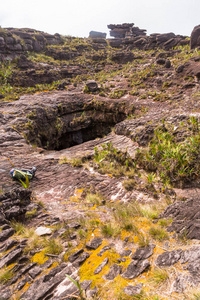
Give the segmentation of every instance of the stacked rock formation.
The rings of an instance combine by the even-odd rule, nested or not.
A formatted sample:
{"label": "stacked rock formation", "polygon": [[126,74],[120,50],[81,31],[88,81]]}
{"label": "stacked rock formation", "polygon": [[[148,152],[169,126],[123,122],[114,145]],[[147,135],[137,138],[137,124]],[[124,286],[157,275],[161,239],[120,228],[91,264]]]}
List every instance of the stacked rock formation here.
{"label": "stacked rock formation", "polygon": [[63,43],[62,37],[58,34],[53,35],[32,29],[24,28],[19,29],[11,28],[5,28],[0,30],[0,59],[4,57],[10,56],[12,58],[13,56],[17,56],[25,51],[32,51],[39,52],[44,50],[47,45],[58,45]]}
{"label": "stacked rock formation", "polygon": [[136,36],[146,36],[146,30],[142,29],[141,29],[138,27],[134,27],[134,23],[124,23],[122,24],[111,24],[107,26],[110,30],[110,36],[117,38],[122,38]]}

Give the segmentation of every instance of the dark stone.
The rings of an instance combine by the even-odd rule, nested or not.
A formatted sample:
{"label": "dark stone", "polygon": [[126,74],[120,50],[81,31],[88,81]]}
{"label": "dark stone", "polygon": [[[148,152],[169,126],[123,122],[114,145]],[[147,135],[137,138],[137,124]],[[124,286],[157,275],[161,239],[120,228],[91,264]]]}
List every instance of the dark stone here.
{"label": "dark stone", "polygon": [[157,257],[156,262],[157,265],[162,267],[165,266],[169,266],[173,265],[178,262],[181,258],[181,256],[183,252],[181,249],[177,249],[179,250],[174,250],[170,252],[168,251],[167,251],[163,253]]}
{"label": "dark stone", "polygon": [[87,244],[86,243],[86,248],[89,250],[95,250],[101,245],[103,240],[99,237],[95,238]]}
{"label": "dark stone", "polygon": [[5,266],[13,263],[19,258],[22,253],[23,252],[21,248],[17,246],[17,247],[13,249],[0,259],[0,268],[4,267]]}
{"label": "dark stone", "polygon": [[71,255],[68,257],[68,259],[71,263],[75,261],[83,252],[85,250],[81,249],[75,252]]}
{"label": "dark stone", "polygon": [[108,274],[103,277],[107,280],[112,280],[120,274],[121,274],[122,266],[118,265],[119,264],[114,264],[110,269]]}
{"label": "dark stone", "polygon": [[17,247],[13,249],[0,259],[0,268],[2,268],[7,265],[9,265],[13,263],[19,258],[22,253],[22,249],[21,248],[17,246]]}
{"label": "dark stone", "polygon": [[183,63],[182,65],[179,65],[176,70],[177,73],[179,73],[183,72],[184,68],[184,67]]}
{"label": "dark stone", "polygon": [[100,256],[102,256],[104,252],[105,252],[110,249],[112,248],[109,246],[104,246],[97,255]]}
{"label": "dark stone", "polygon": [[87,290],[86,292],[86,296],[88,299],[92,298],[93,299],[97,293],[98,290],[96,286],[95,288],[94,288],[91,290]]}
{"label": "dark stone", "polygon": [[2,94],[0,94],[0,99],[2,99],[6,97]]}
{"label": "dark stone", "polygon": [[147,260],[143,260],[145,261],[134,262],[136,261],[131,262],[124,273],[123,272],[122,276],[127,279],[132,279],[137,277],[141,274],[147,269],[150,267],[150,262]]}
{"label": "dark stone", "polygon": [[94,273],[95,275],[100,273],[105,266],[108,262],[108,258],[105,258],[101,264],[95,269]]}
{"label": "dark stone", "polygon": [[142,289],[143,284],[141,283],[138,284],[133,286],[131,285],[126,286],[124,289],[124,293],[128,295],[128,296],[132,296],[140,294]]}
{"label": "dark stone", "polygon": [[12,292],[9,288],[3,291],[1,291],[0,300],[7,300],[11,299],[11,298],[13,294]]}
{"label": "dark stone", "polygon": [[121,257],[125,257],[131,255],[132,253],[132,251],[130,250],[124,250],[120,255]]}
{"label": "dark stone", "polygon": [[164,213],[161,214],[161,217],[167,218],[172,216],[173,220],[173,221],[168,228],[168,231],[173,232],[171,231],[176,231],[180,236],[185,233],[186,233],[186,237],[192,239],[200,239],[200,205],[199,200],[192,199],[184,202],[176,202],[170,205],[165,209]]}
{"label": "dark stone", "polygon": [[[65,279],[66,279],[66,274],[71,275],[72,271],[71,267],[66,266],[64,263],[56,267],[49,272],[49,274],[42,276],[37,280],[32,283],[26,292],[23,293],[21,297],[22,299],[31,300],[37,300],[46,299],[47,295],[52,295],[53,290]],[[77,287],[74,284],[75,288]]]}
{"label": "dark stone", "polygon": [[152,244],[146,247],[142,247],[137,249],[135,253],[133,254],[132,259],[137,260],[143,260],[149,258],[152,254],[153,256],[153,251],[155,247],[155,246],[156,245]]}
{"label": "dark stone", "polygon": [[11,240],[7,240],[2,246],[1,245],[0,252],[2,252],[6,251],[12,248],[19,243],[18,242],[18,241],[14,239],[9,239]]}
{"label": "dark stone", "polygon": [[42,268],[38,266],[35,266],[35,267],[31,269],[28,273],[31,277],[33,279],[39,275],[42,271]]}
{"label": "dark stone", "polygon": [[166,64],[166,60],[162,58],[160,58],[156,60],[156,63],[160,65],[165,65]]}
{"label": "dark stone", "polygon": [[191,34],[190,41],[190,49],[194,49],[198,47],[200,47],[200,25],[196,25],[198,26],[195,26]]}
{"label": "dark stone", "polygon": [[81,255],[74,261],[73,266],[78,267],[91,255],[87,252],[85,252]]}
{"label": "dark stone", "polygon": [[86,85],[90,92],[94,92],[98,90],[98,85],[96,81],[94,80],[88,80],[86,83]]}
{"label": "dark stone", "polygon": [[165,68],[170,68],[171,67],[171,63],[170,60],[166,60],[165,64]]}
{"label": "dark stone", "polygon": [[81,288],[84,290],[88,290],[86,289],[90,288],[92,281],[93,280],[85,280],[80,283],[81,284]]}
{"label": "dark stone", "polygon": [[35,266],[36,266],[37,263],[36,262],[34,263],[28,264],[28,265],[24,267],[12,278],[10,283],[12,284],[14,283],[26,273],[32,268]]}
{"label": "dark stone", "polygon": [[129,62],[132,62],[135,58],[135,56],[133,52],[120,52],[122,51],[115,53],[110,56],[110,60],[116,63],[121,64],[125,64]]}
{"label": "dark stone", "polygon": [[15,232],[13,228],[8,229],[4,230],[0,233],[0,242],[3,242],[13,235]]}
{"label": "dark stone", "polygon": [[89,38],[106,38],[106,35],[108,34],[104,33],[95,31],[90,31],[89,36]]}
{"label": "dark stone", "polygon": [[30,281],[30,280],[29,276],[25,276],[17,285],[16,290],[18,291],[22,289],[25,285],[26,283]]}
{"label": "dark stone", "polygon": [[77,238],[77,237],[76,233],[72,233],[70,236],[70,239],[73,240]]}

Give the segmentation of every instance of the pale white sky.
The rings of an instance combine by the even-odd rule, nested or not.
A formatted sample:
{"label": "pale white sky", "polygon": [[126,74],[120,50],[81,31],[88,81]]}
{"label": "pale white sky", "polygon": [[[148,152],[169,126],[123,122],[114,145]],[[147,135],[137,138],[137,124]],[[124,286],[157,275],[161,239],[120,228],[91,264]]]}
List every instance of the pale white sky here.
{"label": "pale white sky", "polygon": [[57,33],[81,37],[88,37],[90,31],[93,30],[105,32],[110,32],[107,28],[108,23],[109,24],[134,23],[142,29],[147,29],[147,34],[158,33],[174,32],[175,34],[190,35],[193,27],[200,24],[200,0],[97,0],[58,0],[54,1],[50,0],[0,0],[0,25],[3,27],[14,27],[18,28],[27,27],[32,28],[54,34]]}

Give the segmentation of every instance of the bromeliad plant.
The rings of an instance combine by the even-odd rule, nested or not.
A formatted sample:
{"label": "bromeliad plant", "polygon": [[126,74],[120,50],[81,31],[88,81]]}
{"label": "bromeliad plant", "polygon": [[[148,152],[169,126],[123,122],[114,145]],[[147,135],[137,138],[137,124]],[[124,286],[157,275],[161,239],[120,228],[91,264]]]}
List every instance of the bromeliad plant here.
{"label": "bromeliad plant", "polygon": [[98,166],[99,172],[100,170],[103,174],[108,173],[116,177],[126,175],[126,172],[130,171],[130,168],[134,168],[134,163],[127,151],[122,151],[116,148],[112,145],[112,143],[101,144],[102,150],[97,147],[94,148],[95,152],[93,158],[93,162]]}
{"label": "bromeliad plant", "polygon": [[190,133],[190,136],[182,142],[177,142],[174,135],[168,131],[164,131],[160,129],[155,130],[155,134],[154,137],[149,144],[148,150],[138,151],[137,156],[137,160],[140,166],[144,167],[146,170],[150,171],[157,172],[165,184],[168,180],[174,185],[181,183],[183,184],[193,180],[199,177],[200,169],[200,130],[198,129],[197,120],[195,123],[195,132],[193,129]]}

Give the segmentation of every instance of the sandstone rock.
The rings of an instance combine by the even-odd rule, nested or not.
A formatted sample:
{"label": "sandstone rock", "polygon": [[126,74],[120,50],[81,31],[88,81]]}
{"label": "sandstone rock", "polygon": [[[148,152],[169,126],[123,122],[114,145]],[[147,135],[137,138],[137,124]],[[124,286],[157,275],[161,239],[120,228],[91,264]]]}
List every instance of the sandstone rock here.
{"label": "sandstone rock", "polygon": [[106,38],[106,35],[108,34],[104,33],[95,31],[90,31],[89,36],[89,38]]}
{"label": "sandstone rock", "polygon": [[71,263],[75,261],[83,252],[85,250],[81,249],[79,250],[78,250],[68,257],[68,259]]}
{"label": "sandstone rock", "polygon": [[18,246],[16,247],[10,251],[4,256],[0,259],[0,268],[2,268],[7,265],[14,263],[20,256],[23,253],[22,248],[21,248]]}
{"label": "sandstone rock", "polygon": [[18,242],[18,241],[14,239],[10,239],[8,240],[4,243],[3,243],[1,247],[0,245],[0,252],[3,252],[8,250],[12,248],[19,243]]}
{"label": "sandstone rock", "polygon": [[102,256],[104,252],[105,252],[110,249],[112,248],[109,246],[104,246],[101,250],[97,255],[100,256]]}
{"label": "sandstone rock", "polygon": [[112,280],[120,274],[121,274],[122,266],[118,265],[119,264],[114,264],[110,269],[108,274],[107,274],[103,277],[107,280]]}
{"label": "sandstone rock", "polygon": [[128,296],[132,296],[140,294],[142,289],[143,284],[142,283],[138,283],[140,284],[137,284],[133,286],[134,285],[129,285],[124,288],[124,293],[128,295]]}
{"label": "sandstone rock", "polygon": [[179,273],[175,280],[172,284],[172,291],[176,293],[183,293],[185,289],[189,286],[193,286],[194,284],[194,283],[191,276],[185,275],[180,273],[180,275]]}
{"label": "sandstone rock", "polygon": [[95,269],[94,273],[95,275],[100,273],[105,266],[108,262],[108,258],[105,258],[103,262]]}
{"label": "sandstone rock", "polygon": [[52,230],[51,229],[46,227],[41,226],[39,227],[35,230],[35,232],[38,236],[51,235],[52,234]]}
{"label": "sandstone rock", "polygon": [[33,279],[34,279],[42,272],[42,268],[38,266],[36,266],[32,268],[31,269],[28,273],[31,277]]}
{"label": "sandstone rock", "polygon": [[35,300],[44,299],[48,295],[52,295],[52,291],[64,280],[66,279],[66,274],[71,275],[72,271],[71,267],[67,266],[64,263],[54,268],[49,272],[49,274],[42,276],[37,280],[33,282],[31,286],[23,293],[22,298],[23,299],[30,300],[34,299]]}
{"label": "sandstone rock", "polygon": [[196,25],[198,26],[195,26],[191,34],[190,41],[190,49],[194,49],[198,47],[200,47],[200,25]]}
{"label": "sandstone rock", "polygon": [[170,60],[167,59],[165,63],[165,68],[170,68],[171,67],[171,63]]}
{"label": "sandstone rock", "polygon": [[97,91],[98,87],[98,85],[96,81],[94,80],[88,80],[86,83],[86,85],[88,88],[90,92],[94,92]]}
{"label": "sandstone rock", "polygon": [[13,228],[8,228],[10,229],[4,230],[0,233],[0,242],[3,242],[13,235],[15,232]]}
{"label": "sandstone rock", "polygon": [[136,262],[134,261],[129,264],[126,270],[122,275],[122,277],[126,278],[127,279],[132,279],[137,277],[141,274],[148,268],[150,267],[150,262],[147,260],[145,260],[141,262]]}
{"label": "sandstone rock", "polygon": [[19,283],[17,285],[16,290],[19,291],[24,287],[26,283],[30,282],[30,277],[26,275],[20,282],[19,280]]}
{"label": "sandstone rock", "polygon": [[110,56],[110,60],[116,63],[123,64],[127,64],[125,63],[132,62],[135,58],[135,56],[133,52],[123,52],[119,51],[121,52],[116,52]]}
{"label": "sandstone rock", "polygon": [[185,202],[175,202],[175,203],[168,206],[162,215],[164,216],[162,217],[173,217],[173,221],[171,225],[169,226],[168,230],[171,231],[175,231],[179,234],[182,235],[185,231],[186,233],[187,238],[194,239],[200,239],[200,234],[199,230],[200,222],[200,206],[199,201],[193,200],[192,199]]}
{"label": "sandstone rock", "polygon": [[178,262],[181,258],[181,256],[183,252],[181,249],[177,249],[179,250],[174,250],[170,252],[171,251],[167,251],[163,253],[157,257],[156,262],[157,265],[162,267],[165,266],[169,266],[173,265]]}
{"label": "sandstone rock", "polygon": [[160,58],[156,60],[156,63],[160,65],[165,65],[166,64],[166,60],[162,58]]}
{"label": "sandstone rock", "polygon": [[75,267],[79,267],[88,257],[89,259],[90,254],[87,252],[85,252],[77,258],[73,263],[74,268]]}
{"label": "sandstone rock", "polygon": [[156,245],[152,244],[146,247],[138,248],[134,254],[133,253],[132,259],[139,261],[139,260],[143,260],[149,258],[152,254],[153,256],[153,251],[155,247],[155,246]]}
{"label": "sandstone rock", "polygon": [[95,250],[101,245],[103,240],[99,237],[95,238],[93,240],[86,244],[87,249],[88,249],[91,250],[89,249]]}

